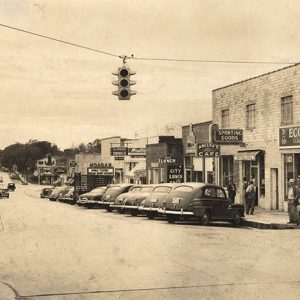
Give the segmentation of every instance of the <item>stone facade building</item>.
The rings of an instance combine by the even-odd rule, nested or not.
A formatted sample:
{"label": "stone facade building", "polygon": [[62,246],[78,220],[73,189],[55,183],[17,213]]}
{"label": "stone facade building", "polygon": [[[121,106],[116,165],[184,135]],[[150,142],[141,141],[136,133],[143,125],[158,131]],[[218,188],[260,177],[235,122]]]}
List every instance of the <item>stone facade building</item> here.
{"label": "stone facade building", "polygon": [[213,106],[213,122],[223,129],[243,129],[243,142],[237,145],[233,144],[221,145],[220,158],[218,162],[219,174],[218,178],[219,184],[226,186],[229,178],[233,177],[234,181],[238,184],[240,195],[242,194],[242,180],[244,176],[255,179],[258,189],[258,197],[257,204],[261,207],[268,209],[286,210],[287,181],[291,178],[300,179],[300,64],[291,66],[213,90],[212,94]]}

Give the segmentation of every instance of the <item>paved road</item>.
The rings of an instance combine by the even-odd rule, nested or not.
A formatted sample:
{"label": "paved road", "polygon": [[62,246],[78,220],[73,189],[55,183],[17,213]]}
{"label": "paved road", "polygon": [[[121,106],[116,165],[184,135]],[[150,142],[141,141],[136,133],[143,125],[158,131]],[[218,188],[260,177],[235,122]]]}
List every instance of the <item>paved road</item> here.
{"label": "paved road", "polygon": [[205,227],[190,223],[170,224],[164,221],[152,221],[142,217],[132,217],[95,209],[91,210],[39,198],[39,187],[18,185],[16,191],[12,193],[10,199],[0,199],[0,299],[68,299],[177,299],[300,299],[300,230],[268,231],[244,228],[237,229],[226,226],[215,226]]}

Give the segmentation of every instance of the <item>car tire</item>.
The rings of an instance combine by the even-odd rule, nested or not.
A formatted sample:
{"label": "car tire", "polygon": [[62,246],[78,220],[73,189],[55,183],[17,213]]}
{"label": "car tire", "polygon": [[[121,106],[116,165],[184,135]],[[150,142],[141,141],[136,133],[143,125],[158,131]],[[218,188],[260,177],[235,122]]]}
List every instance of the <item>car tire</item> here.
{"label": "car tire", "polygon": [[106,208],[107,212],[112,212],[113,210],[113,208],[112,207],[108,207]]}
{"label": "car tire", "polygon": [[153,220],[154,219],[154,215],[151,213],[147,213],[147,215],[148,219]]}
{"label": "car tire", "polygon": [[131,210],[130,213],[131,216],[137,216],[138,214],[138,212],[134,210]]}
{"label": "car tire", "polygon": [[205,226],[208,226],[210,221],[210,216],[208,212],[206,210],[200,219],[200,223]]}
{"label": "car tire", "polygon": [[166,216],[168,223],[174,224],[177,219],[177,217],[173,215],[168,215]]}
{"label": "car tire", "polygon": [[124,210],[122,208],[118,208],[117,210],[119,214],[124,214]]}
{"label": "car tire", "polygon": [[95,206],[91,204],[87,204],[86,207],[89,209],[91,209]]}
{"label": "car tire", "polygon": [[241,226],[243,221],[242,218],[241,214],[238,210],[238,212],[236,212],[236,214],[232,222],[232,223],[235,227],[239,227]]}

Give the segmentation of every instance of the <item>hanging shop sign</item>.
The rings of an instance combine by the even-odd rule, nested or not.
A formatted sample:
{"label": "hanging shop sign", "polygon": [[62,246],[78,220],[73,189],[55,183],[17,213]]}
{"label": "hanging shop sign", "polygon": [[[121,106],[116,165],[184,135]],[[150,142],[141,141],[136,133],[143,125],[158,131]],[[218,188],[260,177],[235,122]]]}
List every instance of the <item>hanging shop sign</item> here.
{"label": "hanging shop sign", "polygon": [[109,176],[113,176],[114,174],[114,168],[88,168],[87,170],[87,174],[92,175],[98,175]]}
{"label": "hanging shop sign", "polygon": [[184,180],[183,170],[183,166],[180,164],[171,164],[173,165],[168,165],[167,170],[167,182],[170,183],[182,183]]}
{"label": "hanging shop sign", "polygon": [[300,126],[295,126],[291,127],[279,128],[279,147],[282,148],[296,148],[300,147]]}
{"label": "hanging shop sign", "polygon": [[243,143],[243,130],[241,129],[219,129],[215,131],[215,133],[214,142],[217,144],[238,144]]}
{"label": "hanging shop sign", "polygon": [[197,156],[200,157],[216,157],[220,156],[220,147],[217,145],[210,143],[204,143],[202,144],[197,144]]}
{"label": "hanging shop sign", "polygon": [[172,164],[176,163],[176,159],[175,158],[167,157],[162,157],[164,158],[159,158],[159,163],[162,164],[169,164],[173,163]]}
{"label": "hanging shop sign", "polygon": [[66,174],[67,172],[67,168],[64,166],[56,166],[58,167],[54,167],[53,171],[57,174]]}
{"label": "hanging shop sign", "polygon": [[112,147],[111,146],[110,151],[111,156],[118,156],[116,157],[126,156],[128,152],[128,148],[126,147]]}

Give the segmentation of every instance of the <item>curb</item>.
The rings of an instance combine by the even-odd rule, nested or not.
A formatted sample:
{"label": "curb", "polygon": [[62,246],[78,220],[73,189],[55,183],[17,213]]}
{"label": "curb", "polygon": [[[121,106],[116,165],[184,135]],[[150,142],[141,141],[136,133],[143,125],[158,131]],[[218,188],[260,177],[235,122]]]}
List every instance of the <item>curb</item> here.
{"label": "curb", "polygon": [[268,223],[264,223],[253,221],[244,220],[243,225],[246,226],[259,229],[271,229],[275,230],[280,229],[300,229],[300,226],[296,224],[286,224]]}

